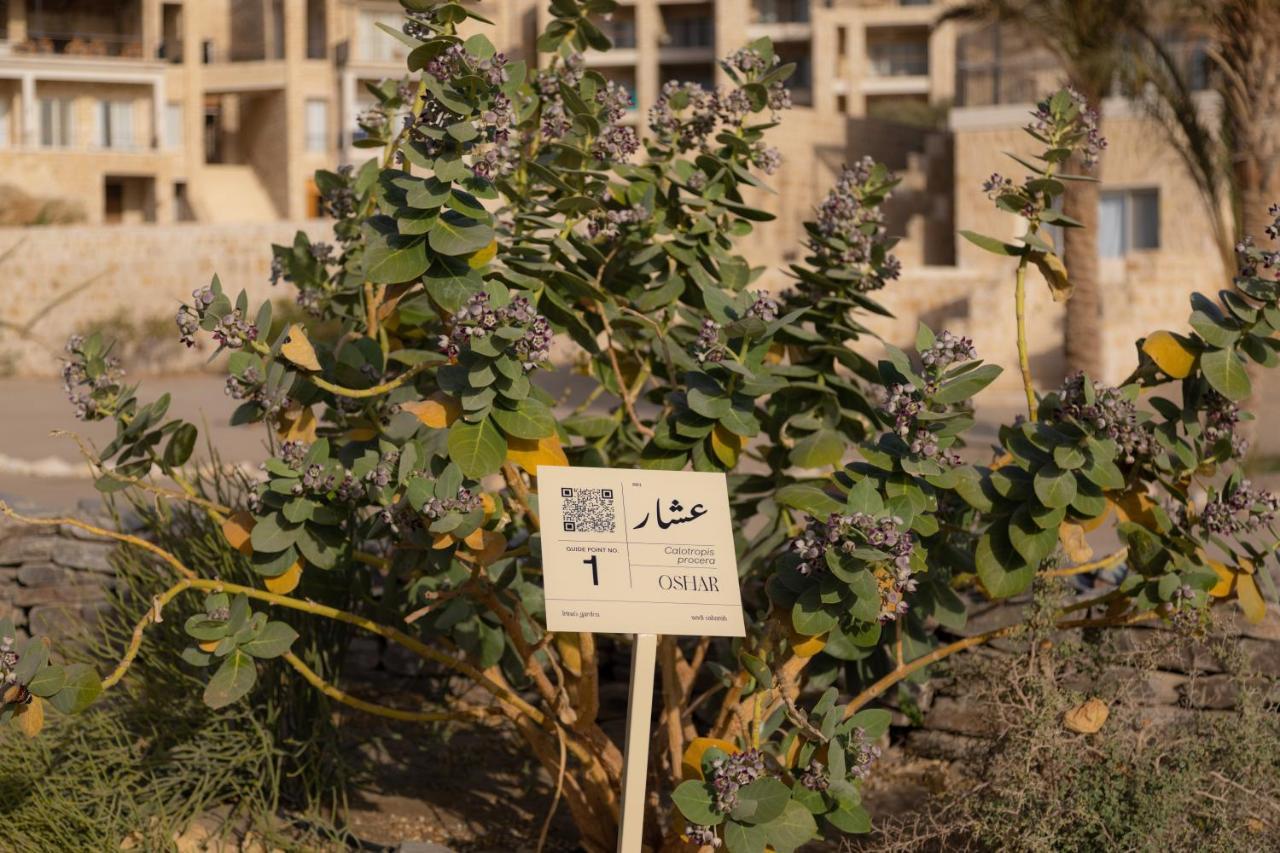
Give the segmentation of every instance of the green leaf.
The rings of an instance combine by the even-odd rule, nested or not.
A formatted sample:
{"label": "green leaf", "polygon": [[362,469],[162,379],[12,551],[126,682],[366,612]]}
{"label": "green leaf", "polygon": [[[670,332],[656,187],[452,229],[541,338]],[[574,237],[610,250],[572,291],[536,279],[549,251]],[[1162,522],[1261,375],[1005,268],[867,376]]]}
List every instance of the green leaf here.
{"label": "green leaf", "polygon": [[857,712],[846,721],[850,729],[859,728],[863,730],[865,740],[872,742],[878,740],[890,726],[892,718],[890,711],[882,709],[868,709]]}
{"label": "green leaf", "polygon": [[998,365],[982,365],[954,379],[945,382],[933,398],[934,402],[946,404],[957,403],[971,398],[997,378],[1003,370]]}
{"label": "green leaf", "polygon": [[461,420],[455,421],[449,430],[447,444],[450,458],[456,463],[465,475],[473,479],[478,479],[498,471],[507,453],[507,441],[503,434],[488,417],[478,423],[471,424]]}
{"label": "green leaf", "polygon": [[1205,378],[1215,390],[1232,401],[1238,402],[1247,399],[1251,393],[1251,381],[1242,363],[1233,350],[1227,349],[1205,351],[1200,357],[1200,367]]}
{"label": "green leaf", "polygon": [[271,621],[266,624],[259,635],[240,646],[240,650],[258,659],[272,659],[280,656],[290,649],[291,645],[299,636],[296,630],[286,623],[278,621]]}
{"label": "green leaf", "polygon": [[816,486],[796,483],[782,487],[774,493],[774,500],[779,504],[801,510],[818,519],[826,519],[830,514],[841,512],[843,505]]}
{"label": "green leaf", "polygon": [[26,687],[33,694],[47,699],[59,692],[66,685],[66,671],[60,666],[46,666],[38,671],[34,677],[27,683]]}
{"label": "green leaf", "polygon": [[257,520],[250,537],[251,543],[255,552],[276,553],[286,550],[296,542],[301,526],[289,523],[282,514],[277,512],[265,516]]}
{"label": "green leaf", "polygon": [[1035,568],[1021,559],[1012,546],[1003,520],[997,520],[979,540],[974,557],[977,573],[984,587],[993,598],[1002,598],[1017,594],[1029,586],[1034,576]]}
{"label": "green leaf", "polygon": [[856,834],[863,834],[871,831],[871,822],[869,814],[861,805],[840,802],[837,808],[825,814],[825,819],[833,826],[842,832]]}
{"label": "green leaf", "polygon": [[672,794],[672,800],[685,818],[692,823],[708,826],[719,825],[724,819],[724,815],[713,809],[714,791],[707,782],[700,780],[688,780],[679,785]]}
{"label": "green leaf", "polygon": [[102,691],[101,680],[93,668],[85,664],[72,664],[64,668],[65,683],[54,695],[47,698],[51,705],[64,714],[78,713],[88,707]]}
{"label": "green leaf", "polygon": [[184,464],[192,454],[197,437],[197,429],[193,424],[184,423],[174,431],[164,451],[163,460],[166,466],[170,468],[177,468]]}
{"label": "green leaf", "polygon": [[777,853],[791,853],[812,839],[817,834],[817,825],[812,813],[803,804],[793,799],[786,803],[783,813],[765,826],[766,842]]}
{"label": "green leaf", "polygon": [[459,214],[454,211],[446,211],[440,217],[436,224],[429,233],[428,240],[431,248],[441,254],[451,256],[468,255],[489,245],[495,236],[491,225]]}
{"label": "green leaf", "polygon": [[795,466],[808,469],[821,468],[838,464],[843,457],[846,447],[844,438],[840,433],[829,429],[822,429],[797,442],[790,452],[790,461]]}
{"label": "green leaf", "polygon": [[544,404],[531,398],[523,399],[514,411],[496,406],[492,411],[492,417],[505,434],[519,438],[536,440],[555,433],[556,421],[551,409]]}
{"label": "green leaf", "polygon": [[968,230],[959,230],[960,235],[972,243],[989,252],[1004,256],[1017,256],[1023,254],[1026,250],[1025,248]]}
{"label": "green leaf", "polygon": [[724,831],[725,847],[729,853],[763,853],[767,840],[765,827],[759,825],[739,823],[731,820],[726,825]]}
{"label": "green leaf", "polygon": [[759,824],[768,823],[781,815],[792,792],[783,782],[770,777],[763,777],[741,788],[738,792],[738,803],[729,815],[735,820]]}
{"label": "green leaf", "polygon": [[428,267],[425,240],[420,236],[405,237],[397,233],[394,222],[384,217],[376,217],[364,225],[366,244],[363,256],[364,278],[373,283],[393,284],[413,280],[422,275]]}
{"label": "green leaf", "polygon": [[1041,503],[1050,508],[1056,508],[1068,506],[1076,495],[1077,485],[1075,477],[1072,473],[1062,470],[1053,464],[1041,465],[1034,478],[1034,490]]}
{"label": "green leaf", "polygon": [[203,695],[204,702],[211,708],[216,709],[224,707],[240,699],[250,691],[256,679],[256,667],[253,658],[238,649],[230,654],[215,673],[207,685]]}

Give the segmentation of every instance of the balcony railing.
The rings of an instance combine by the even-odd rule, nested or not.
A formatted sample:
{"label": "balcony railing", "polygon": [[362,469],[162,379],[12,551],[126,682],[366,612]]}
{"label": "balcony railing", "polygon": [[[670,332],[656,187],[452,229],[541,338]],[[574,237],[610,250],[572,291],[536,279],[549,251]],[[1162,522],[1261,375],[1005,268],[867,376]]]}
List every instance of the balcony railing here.
{"label": "balcony railing", "polygon": [[[960,39],[956,69],[956,106],[995,106],[1033,103],[1062,85],[1065,76],[1061,66],[1050,54],[1027,49],[1002,50],[1000,37],[985,31]],[[1164,43],[1164,50],[1191,91],[1202,91],[1210,85],[1208,62],[1204,43],[1200,41],[1172,39]],[[1123,77],[1117,77],[1108,95],[1122,97],[1130,94],[1130,87]]]}
{"label": "balcony railing", "polygon": [[25,41],[13,43],[13,53],[42,54],[51,54],[92,57],[111,57],[131,59],[142,59],[144,55],[141,37],[110,34],[82,33],[67,33],[48,31],[31,31]]}
{"label": "balcony railing", "polygon": [[873,44],[868,47],[869,63],[872,75],[879,77],[922,76],[929,74],[928,44],[923,42],[893,42],[889,43]]}
{"label": "balcony railing", "polygon": [[754,23],[808,23],[810,19],[809,0],[755,0],[753,5]]}

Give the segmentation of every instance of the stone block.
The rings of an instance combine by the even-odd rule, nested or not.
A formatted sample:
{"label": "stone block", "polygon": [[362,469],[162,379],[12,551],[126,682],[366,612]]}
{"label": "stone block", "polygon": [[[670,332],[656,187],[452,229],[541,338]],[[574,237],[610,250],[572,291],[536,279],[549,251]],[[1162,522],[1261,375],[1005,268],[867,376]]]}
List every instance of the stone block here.
{"label": "stone block", "polygon": [[992,721],[989,715],[981,708],[950,697],[943,696],[936,699],[926,718],[925,726],[930,730],[937,730],[969,735],[981,736],[993,733]]}
{"label": "stone block", "polygon": [[395,853],[453,853],[452,849],[434,842],[414,841],[403,841],[396,849]]}
{"label": "stone block", "polygon": [[946,732],[926,730],[911,730],[906,737],[906,749],[909,753],[923,757],[951,761],[964,760],[973,755],[974,751],[982,745],[982,739]]}
{"label": "stone block", "polygon": [[3,600],[0,600],[0,619],[10,619],[15,626],[21,626],[26,624],[26,615],[24,611]]}
{"label": "stone block", "polygon": [[352,639],[348,647],[344,664],[344,672],[355,678],[364,678],[377,667],[382,655],[381,644],[377,638],[364,636],[359,636]]}
{"label": "stone block", "polygon": [[0,565],[19,565],[29,562],[50,560],[55,546],[58,541],[55,536],[33,535],[19,535],[0,541]]}
{"label": "stone block", "polygon": [[109,558],[114,549],[114,543],[106,542],[96,542],[74,539],[58,539],[51,552],[53,562],[68,567],[104,573],[113,573],[114,569],[109,562]]}
{"label": "stone block", "polygon": [[74,636],[82,632],[84,625],[80,618],[79,607],[75,605],[39,605],[31,608],[28,615],[29,629],[33,634],[57,639]]}
{"label": "stone block", "polygon": [[99,573],[79,570],[57,565],[52,563],[31,563],[16,570],[17,580],[26,587],[38,587],[93,584],[100,587],[112,584],[113,579]]}
{"label": "stone block", "polygon": [[97,584],[63,585],[49,587],[19,587],[14,590],[12,598],[13,604],[20,607],[31,607],[50,604],[79,604],[96,601],[103,601],[106,597],[104,586]]}

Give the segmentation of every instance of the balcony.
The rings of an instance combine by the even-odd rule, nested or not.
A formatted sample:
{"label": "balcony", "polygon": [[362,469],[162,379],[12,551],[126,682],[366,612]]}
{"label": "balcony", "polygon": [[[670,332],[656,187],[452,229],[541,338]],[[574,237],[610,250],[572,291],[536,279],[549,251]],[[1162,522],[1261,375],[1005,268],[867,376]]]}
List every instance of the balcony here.
{"label": "balcony", "polygon": [[756,0],[753,4],[753,23],[766,24],[808,24],[810,20],[809,0]]}
{"label": "balcony", "polygon": [[144,58],[142,38],[138,36],[77,32],[31,31],[24,41],[10,43],[11,54],[42,55],[57,55],[96,58],[117,58],[139,60]]}

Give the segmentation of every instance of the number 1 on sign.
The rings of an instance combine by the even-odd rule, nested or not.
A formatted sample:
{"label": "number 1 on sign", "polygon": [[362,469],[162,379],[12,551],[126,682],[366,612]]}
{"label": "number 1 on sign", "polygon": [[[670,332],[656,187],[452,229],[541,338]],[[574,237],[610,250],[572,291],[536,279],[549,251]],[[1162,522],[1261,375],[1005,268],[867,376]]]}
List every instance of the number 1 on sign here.
{"label": "number 1 on sign", "polygon": [[598,557],[594,555],[582,562],[585,564],[591,566],[593,585],[598,587]]}

